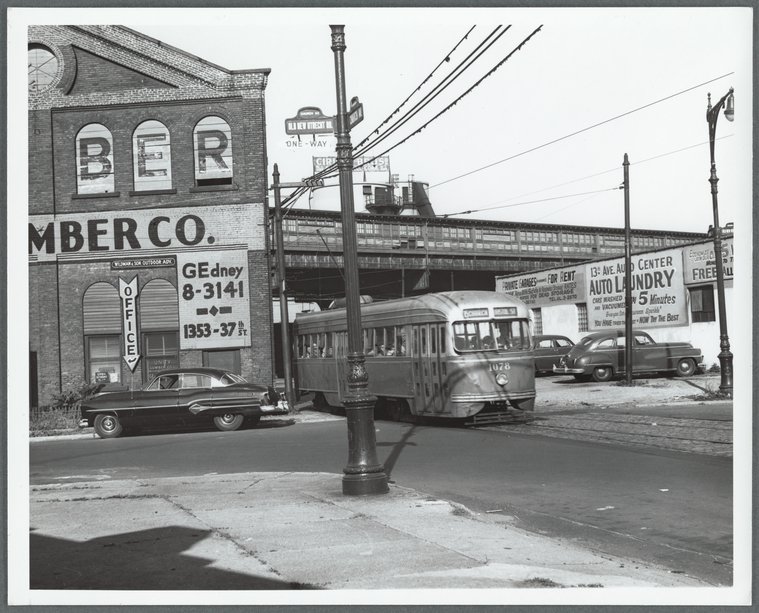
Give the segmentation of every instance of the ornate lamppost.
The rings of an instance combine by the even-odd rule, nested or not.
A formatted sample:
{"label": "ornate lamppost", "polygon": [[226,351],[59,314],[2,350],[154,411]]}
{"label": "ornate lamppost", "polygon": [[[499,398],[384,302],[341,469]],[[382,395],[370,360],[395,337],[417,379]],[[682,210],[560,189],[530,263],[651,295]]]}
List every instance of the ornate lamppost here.
{"label": "ornate lamppost", "polygon": [[344,56],[345,46],[344,25],[331,25],[331,48],[334,54],[337,104],[336,139],[336,155],[339,174],[345,279],[348,352],[347,394],[344,401],[348,431],[349,456],[348,463],[343,470],[343,494],[352,495],[380,494],[388,492],[388,484],[383,465],[377,460],[375,431],[373,415],[375,399],[368,394],[368,376],[365,366],[361,320],[357,248],[353,193],[353,165],[350,129],[346,99]]}
{"label": "ornate lamppost", "polygon": [[708,123],[711,166],[710,179],[713,211],[714,253],[716,268],[719,317],[720,339],[720,352],[718,356],[720,364],[721,378],[719,389],[726,395],[732,397],[733,386],[732,369],[733,356],[731,352],[727,328],[722,250],[722,231],[719,221],[717,189],[718,181],[714,155],[716,126],[720,110],[725,106],[724,114],[728,121],[733,121],[734,115],[734,103],[733,88],[731,87],[726,95],[724,96],[712,107],[711,102],[711,94],[708,94],[708,104],[706,118]]}

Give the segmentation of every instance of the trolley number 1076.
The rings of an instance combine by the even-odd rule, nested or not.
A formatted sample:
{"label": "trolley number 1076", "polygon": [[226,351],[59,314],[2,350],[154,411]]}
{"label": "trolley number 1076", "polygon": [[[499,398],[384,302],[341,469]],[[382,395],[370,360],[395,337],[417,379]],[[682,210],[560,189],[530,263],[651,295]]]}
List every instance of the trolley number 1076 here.
{"label": "trolley number 1076", "polygon": [[213,334],[219,334],[223,337],[232,336],[236,327],[236,322],[221,322],[218,328],[212,328],[211,324],[207,323],[191,324],[185,324],[183,327],[184,338],[205,338],[209,337]]}

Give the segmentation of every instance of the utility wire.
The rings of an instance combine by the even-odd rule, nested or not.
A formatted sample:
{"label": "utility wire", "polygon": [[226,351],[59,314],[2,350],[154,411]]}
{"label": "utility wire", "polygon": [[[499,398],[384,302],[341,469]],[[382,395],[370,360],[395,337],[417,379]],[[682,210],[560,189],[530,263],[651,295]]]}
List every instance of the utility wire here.
{"label": "utility wire", "polygon": [[503,26],[499,25],[465,58],[439,83],[418,102],[401,118],[378,138],[359,151],[356,151],[355,156],[360,156],[386,139],[409,121],[429,104],[451,85],[483,55],[510,29],[511,25],[499,32]]}
{"label": "utility wire", "polygon": [[612,187],[614,188],[609,188],[587,192],[552,197],[548,198],[522,202],[512,204],[495,206],[469,210],[456,213],[452,213],[440,215],[441,218],[447,218],[453,216],[469,214],[482,211],[513,207],[546,202],[565,198],[581,196],[592,194],[596,194],[609,191],[615,191],[619,189],[619,187]]}
{"label": "utility wire", "polygon": [[688,92],[728,76],[735,73],[731,72],[683,90],[637,108],[615,116],[569,134],[495,162],[430,186],[430,189],[445,184],[481,171],[540,149],[577,135],[610,122],[647,108]]}
{"label": "utility wire", "polygon": [[451,56],[475,28],[477,26],[472,26],[468,31],[450,51],[446,55],[440,62],[420,84],[383,122],[360,143],[355,147],[357,148],[363,146],[370,137],[372,133],[376,134],[384,125],[390,121],[394,115],[398,113],[411,98],[416,93],[423,87],[443,64],[450,61]]}
{"label": "utility wire", "polygon": [[[363,164],[369,163],[373,160],[383,156],[404,143],[417,134],[421,133],[424,129],[448,111],[477,87],[487,78],[491,76],[496,71],[518,51],[538,32],[542,29],[542,25],[537,28],[528,36],[523,41],[498,63],[493,68],[450,104],[415,131],[410,134],[405,138],[369,160]],[[337,175],[332,175],[324,178],[331,178]]]}
{"label": "utility wire", "polygon": [[[614,172],[619,172],[619,166],[609,169],[558,184],[553,185],[548,187],[517,195],[507,199],[498,201],[491,203],[493,205],[505,203],[515,199],[533,195],[553,189],[580,182],[588,179],[593,178]],[[661,158],[676,154],[708,144],[707,140],[702,142],[684,147],[664,153],[659,154],[636,162],[631,162],[630,165],[633,166],[641,164]],[[719,140],[732,137],[734,135],[730,134],[716,138]]]}

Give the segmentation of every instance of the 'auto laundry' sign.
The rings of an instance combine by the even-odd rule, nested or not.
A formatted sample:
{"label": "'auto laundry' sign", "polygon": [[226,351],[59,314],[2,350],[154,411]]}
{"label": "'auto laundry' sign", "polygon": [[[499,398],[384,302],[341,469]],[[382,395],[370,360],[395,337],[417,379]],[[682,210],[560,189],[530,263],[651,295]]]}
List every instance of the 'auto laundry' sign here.
{"label": "'auto laundry' sign", "polygon": [[62,215],[42,215],[30,216],[28,226],[28,253],[30,262],[100,258],[109,259],[122,255],[149,255],[210,247],[231,246],[253,249],[264,248],[265,242],[262,219],[263,205],[234,205],[157,209],[138,211],[112,211],[97,213]]}
{"label": "'auto laundry' sign", "polygon": [[[681,253],[678,248],[654,253],[633,256],[631,260],[632,268],[630,274],[633,325],[644,327],[668,327],[688,324]],[[624,257],[610,260],[605,260],[586,265],[585,284],[589,329],[594,330],[625,327],[625,295],[626,279]]]}

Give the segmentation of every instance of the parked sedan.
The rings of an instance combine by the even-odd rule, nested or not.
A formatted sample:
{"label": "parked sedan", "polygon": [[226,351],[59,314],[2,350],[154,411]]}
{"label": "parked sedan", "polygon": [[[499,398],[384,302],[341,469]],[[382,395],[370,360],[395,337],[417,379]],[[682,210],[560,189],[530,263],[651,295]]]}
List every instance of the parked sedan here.
{"label": "parked sedan", "polygon": [[239,375],[222,369],[210,368],[184,368],[159,372],[151,382],[141,390],[100,394],[89,399],[82,401],[80,427],[94,426],[95,432],[102,438],[117,438],[125,428],[174,423],[206,422],[214,424],[219,430],[230,431],[238,429],[246,419],[255,423],[262,415],[285,414],[289,409],[286,401],[273,387],[249,383]]}
{"label": "parked sedan", "polygon": [[568,353],[574,344],[568,337],[559,335],[533,335],[533,341],[535,360],[535,369],[536,373],[552,372],[554,367],[559,363],[560,359]]}
{"label": "parked sedan", "polygon": [[[571,374],[580,380],[607,381],[618,375],[626,374],[625,355],[625,346],[626,340],[624,331],[613,330],[591,333],[577,343],[552,371],[556,374]],[[634,340],[632,355],[633,365],[633,374],[669,372],[681,376],[691,376],[699,367],[703,367],[703,356],[700,349],[695,348],[688,342],[656,343],[648,333],[636,329],[633,334]]]}

